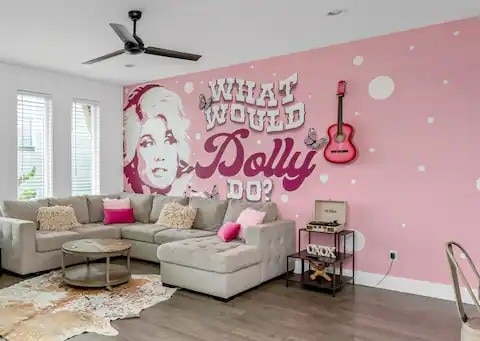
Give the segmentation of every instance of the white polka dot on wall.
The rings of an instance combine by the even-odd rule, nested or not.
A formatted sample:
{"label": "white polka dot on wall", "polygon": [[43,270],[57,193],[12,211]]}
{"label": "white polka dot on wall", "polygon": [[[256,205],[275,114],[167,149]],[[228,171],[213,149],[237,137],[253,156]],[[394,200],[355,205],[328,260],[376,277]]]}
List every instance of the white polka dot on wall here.
{"label": "white polka dot on wall", "polygon": [[409,48],[410,52],[411,51],[415,49],[415,46],[414,45],[410,45]]}
{"label": "white polka dot on wall", "polygon": [[362,64],[364,60],[363,56],[355,56],[353,59],[353,64],[357,66],[363,65]]}
{"label": "white polka dot on wall", "polygon": [[426,170],[426,167],[424,165],[420,165],[416,168],[418,168],[418,171],[423,172],[427,171]]}
{"label": "white polka dot on wall", "polygon": [[351,185],[356,184],[356,179],[351,179],[351,184],[353,184]]}
{"label": "white polka dot on wall", "polygon": [[391,96],[394,92],[395,86],[393,79],[388,76],[378,76],[371,81],[369,85],[369,93],[371,97],[378,100],[382,100],[387,98]]}
{"label": "white polka dot on wall", "polygon": [[311,93],[310,95],[309,93],[308,98],[311,99],[312,97]]}
{"label": "white polka dot on wall", "polygon": [[297,214],[294,216],[298,219],[299,218],[299,214]]}
{"label": "white polka dot on wall", "polygon": [[177,79],[175,82],[177,85],[179,83]]}
{"label": "white polka dot on wall", "polygon": [[184,89],[185,93],[190,94],[193,92],[194,88],[194,86],[192,82],[186,82],[184,86]]}
{"label": "white polka dot on wall", "polygon": [[460,35],[460,31],[456,30],[458,31],[454,31],[453,34],[455,36],[456,36]]}
{"label": "white polka dot on wall", "polygon": [[319,176],[320,182],[321,182],[325,184],[327,181],[328,183],[329,177],[327,174],[322,174]]}
{"label": "white polka dot on wall", "polygon": [[403,222],[401,225],[402,228],[405,228],[406,226],[405,222],[404,224]]}
{"label": "white polka dot on wall", "polygon": [[282,194],[280,198],[282,202],[287,203],[289,199],[289,198],[287,194]]}
{"label": "white polka dot on wall", "polygon": [[253,63],[251,66],[250,64],[250,68],[253,69],[254,67]]}
{"label": "white polka dot on wall", "polygon": [[480,192],[480,179],[479,177],[476,181],[476,186],[477,190],[479,190]]}
{"label": "white polka dot on wall", "polygon": [[273,75],[271,76],[276,77],[276,73],[275,72],[271,74]]}
{"label": "white polka dot on wall", "polygon": [[433,124],[435,120],[435,118],[433,117],[429,117],[428,116],[427,121],[429,124]]}
{"label": "white polka dot on wall", "polygon": [[445,85],[448,85],[449,83],[449,81],[447,80],[443,80],[443,82],[441,82]]}
{"label": "white polka dot on wall", "polygon": [[369,152],[374,153],[376,151],[375,148],[371,147],[370,149],[369,147]]}
{"label": "white polka dot on wall", "polygon": [[261,140],[257,140],[257,144],[261,144],[263,142]]}
{"label": "white polka dot on wall", "polygon": [[355,112],[354,115],[354,116],[358,116],[361,114],[359,112]]}
{"label": "white polka dot on wall", "polygon": [[203,79],[201,82],[200,80],[200,84],[204,84],[204,83]]}
{"label": "white polka dot on wall", "polygon": [[[353,230],[355,235],[355,252],[361,251],[365,248],[366,240],[366,239],[363,233],[357,230]],[[353,250],[352,246],[353,242],[353,237],[350,233],[350,235],[348,235],[346,248],[347,252],[352,252]]]}
{"label": "white polka dot on wall", "polygon": [[201,138],[201,134],[200,133],[196,133],[195,136],[196,140],[200,140]]}

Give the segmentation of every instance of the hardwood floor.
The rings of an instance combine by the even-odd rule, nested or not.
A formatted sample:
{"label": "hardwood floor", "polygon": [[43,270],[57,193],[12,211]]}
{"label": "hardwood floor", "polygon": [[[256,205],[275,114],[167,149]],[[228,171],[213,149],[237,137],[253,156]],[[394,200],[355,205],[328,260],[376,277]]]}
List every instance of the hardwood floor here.
{"label": "hardwood floor", "polygon": [[[412,295],[359,286],[348,286],[334,298],[327,294],[302,289],[298,285],[286,288],[283,280],[274,280],[245,293],[226,303],[219,302],[207,296],[180,289],[171,299],[143,311],[141,317],[111,322],[120,334],[115,337],[108,337],[95,334],[83,334],[70,340],[75,341],[104,341],[109,340],[130,341],[189,340],[264,341],[385,341],[389,340],[396,341],[458,341],[460,324],[454,303]],[[137,261],[131,261],[135,273],[158,273],[158,265]],[[21,279],[4,273],[0,278],[0,287],[8,286],[17,282]]]}

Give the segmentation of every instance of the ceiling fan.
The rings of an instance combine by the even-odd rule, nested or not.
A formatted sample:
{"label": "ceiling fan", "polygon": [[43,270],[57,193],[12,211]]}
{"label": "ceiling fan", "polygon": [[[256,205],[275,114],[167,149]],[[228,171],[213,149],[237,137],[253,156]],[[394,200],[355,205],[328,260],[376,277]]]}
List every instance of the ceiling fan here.
{"label": "ceiling fan", "polygon": [[149,46],[145,47],[143,40],[136,34],[136,27],[137,21],[141,19],[142,15],[142,12],[137,10],[128,11],[128,16],[133,22],[133,34],[130,33],[126,27],[120,24],[112,23],[109,24],[124,44],[124,48],[94,59],[82,63],[85,64],[92,64],[126,53],[134,55],[143,53],[153,55],[173,58],[196,61],[202,57],[200,55],[182,52]]}

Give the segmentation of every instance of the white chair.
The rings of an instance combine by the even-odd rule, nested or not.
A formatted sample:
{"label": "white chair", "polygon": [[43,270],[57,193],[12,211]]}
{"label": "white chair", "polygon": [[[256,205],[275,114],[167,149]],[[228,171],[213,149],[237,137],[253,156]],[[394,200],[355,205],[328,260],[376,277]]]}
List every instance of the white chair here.
{"label": "white chair", "polygon": [[480,316],[469,317],[465,312],[459,283],[459,275],[479,313],[480,311],[480,304],[465,276],[456,259],[454,253],[454,246],[461,250],[477,278],[478,284],[480,286],[480,275],[471,258],[463,247],[455,242],[451,241],[446,243],[446,251],[447,257],[451,271],[457,308],[460,317],[462,321],[461,336],[461,341],[480,341]]}

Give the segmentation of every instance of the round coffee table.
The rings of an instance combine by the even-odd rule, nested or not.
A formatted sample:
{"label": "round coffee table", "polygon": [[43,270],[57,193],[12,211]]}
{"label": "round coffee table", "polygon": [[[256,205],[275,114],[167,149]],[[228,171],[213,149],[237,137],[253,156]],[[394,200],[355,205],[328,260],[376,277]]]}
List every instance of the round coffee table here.
{"label": "round coffee table", "polygon": [[[130,262],[130,252],[132,245],[129,241],[117,239],[84,239],[66,242],[62,246],[62,273],[64,283],[75,286],[84,287],[105,287],[110,290],[114,286],[128,282],[131,277]],[[71,255],[84,257],[86,261],[84,264],[75,265],[67,268],[65,266],[65,255]],[[110,257],[126,256],[126,265],[114,264],[110,264]],[[90,263],[89,259],[107,258],[105,263]]]}

